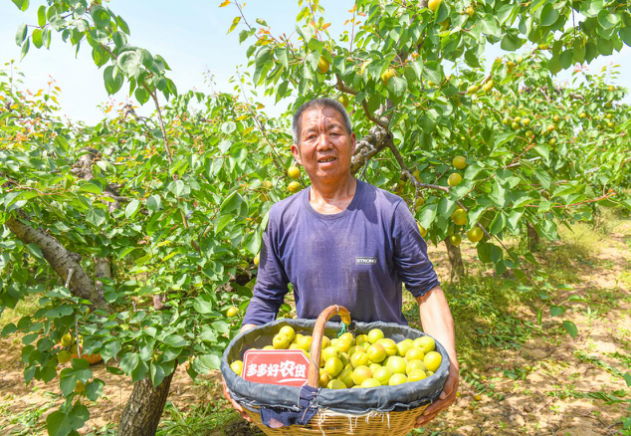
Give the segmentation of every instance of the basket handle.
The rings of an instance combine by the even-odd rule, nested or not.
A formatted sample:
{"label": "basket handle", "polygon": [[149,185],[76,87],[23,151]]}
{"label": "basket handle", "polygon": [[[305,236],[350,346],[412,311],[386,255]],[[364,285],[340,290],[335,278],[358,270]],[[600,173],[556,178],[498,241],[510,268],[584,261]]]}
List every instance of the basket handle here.
{"label": "basket handle", "polygon": [[308,385],[317,389],[319,385],[319,369],[323,336],[326,322],[334,316],[339,315],[343,323],[347,324],[351,323],[350,311],[346,308],[338,305],[331,305],[323,310],[317,319],[313,330],[311,347],[310,352],[310,364],[308,376]]}

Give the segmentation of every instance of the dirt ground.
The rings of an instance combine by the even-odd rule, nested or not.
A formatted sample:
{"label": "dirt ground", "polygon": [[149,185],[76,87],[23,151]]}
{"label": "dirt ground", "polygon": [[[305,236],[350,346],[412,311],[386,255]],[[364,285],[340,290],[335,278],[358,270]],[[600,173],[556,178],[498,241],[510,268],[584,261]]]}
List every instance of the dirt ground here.
{"label": "dirt ground", "polygon": [[[604,392],[616,399],[614,392],[625,393],[622,399],[629,399],[629,391],[624,380],[608,371],[607,366],[628,373],[631,369],[631,224],[628,220],[617,226],[612,233],[602,237],[589,260],[573,264],[578,279],[571,290],[561,291],[554,297],[557,303],[565,301],[572,295],[583,297],[587,302],[578,301],[567,304],[573,309],[562,317],[576,323],[579,333],[575,340],[565,333],[551,334],[545,329],[523,345],[520,350],[504,350],[492,356],[491,361],[470,383],[463,380],[460,389],[461,394],[455,405],[428,426],[427,430],[445,435],[531,435],[588,436],[621,434],[621,418],[631,416],[630,403],[609,404],[599,396]],[[446,251],[432,250],[430,254],[438,265],[445,265]],[[543,326],[552,322],[549,314],[543,318]],[[534,314],[523,313],[524,317],[536,321]],[[472,256],[472,248],[465,250],[464,256]],[[438,269],[445,279],[449,271]]]}
{"label": "dirt ground", "polygon": [[[547,311],[542,318],[544,328],[535,329],[529,340],[520,348],[489,352],[484,361],[488,362],[484,368],[472,369],[463,364],[459,398],[456,404],[417,434],[439,435],[571,435],[582,436],[622,434],[621,418],[631,416],[628,402],[631,393],[620,374],[631,371],[631,222],[625,220],[600,240],[588,259],[576,261],[573,267],[578,280],[567,290],[558,292],[554,298],[558,304],[573,295],[582,297],[566,304],[573,308],[560,318],[573,320],[580,332],[575,340],[555,326],[561,321],[552,319]],[[47,414],[52,412],[60,401],[58,378],[46,385],[36,381],[25,387],[20,359],[21,344],[18,339],[0,339],[0,435],[29,435],[46,434],[42,427]],[[94,376],[107,381],[99,403],[90,405],[91,418],[80,434],[106,434],[103,429],[109,424],[113,429],[126,403],[131,387],[125,379],[106,372],[103,364],[93,365]],[[193,384],[181,365],[174,378],[169,398],[180,410],[187,410],[191,405],[218,401],[221,396],[216,386],[217,373],[210,374],[201,383]],[[446,251],[433,248],[430,254],[443,281],[448,280]],[[227,435],[249,434],[247,428],[238,423],[233,423],[223,431]],[[476,256],[473,246],[462,243],[465,260]],[[536,314],[526,309],[520,316],[536,324]]]}

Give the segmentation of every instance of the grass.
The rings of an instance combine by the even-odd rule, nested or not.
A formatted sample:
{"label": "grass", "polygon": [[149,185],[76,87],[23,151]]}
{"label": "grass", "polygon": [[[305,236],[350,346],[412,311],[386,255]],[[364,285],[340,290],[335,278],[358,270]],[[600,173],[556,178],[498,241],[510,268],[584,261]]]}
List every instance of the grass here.
{"label": "grass", "polygon": [[4,310],[0,316],[0,332],[8,323],[17,323],[21,317],[34,314],[39,308],[39,299],[41,298],[41,294],[29,294],[23,299],[18,302],[15,308],[11,309],[8,308]]}
{"label": "grass", "polygon": [[213,436],[262,435],[263,433],[245,423],[236,411],[230,407],[228,402],[222,398],[217,401],[204,404],[194,405],[185,411],[179,410],[171,401],[167,402],[156,436]]}
{"label": "grass", "polygon": [[60,395],[49,392],[45,392],[46,396],[51,398],[51,401],[43,405],[29,407],[17,413],[9,408],[16,399],[13,395],[7,395],[0,404],[0,418],[5,423],[0,425],[0,431],[3,435],[20,436],[32,435],[36,433],[45,431],[45,423],[42,416],[57,404]]}
{"label": "grass", "polygon": [[[529,311],[528,303],[532,296],[528,293],[517,291],[517,283],[492,277],[470,277],[461,285],[443,285],[455,323],[457,349],[460,360],[471,366],[481,368],[487,364],[486,355],[490,349],[517,349],[531,337],[533,331],[540,328],[523,318],[523,311]],[[414,328],[420,328],[417,304],[411,297],[405,297],[404,314]]]}

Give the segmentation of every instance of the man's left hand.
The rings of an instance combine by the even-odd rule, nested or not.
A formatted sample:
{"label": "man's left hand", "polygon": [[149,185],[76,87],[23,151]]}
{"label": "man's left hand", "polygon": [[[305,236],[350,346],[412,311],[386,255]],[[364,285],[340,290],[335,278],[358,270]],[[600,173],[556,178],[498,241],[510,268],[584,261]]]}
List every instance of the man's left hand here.
{"label": "man's left hand", "polygon": [[459,370],[457,362],[453,362],[450,358],[450,367],[449,374],[438,400],[431,404],[417,420],[416,425],[418,427],[423,425],[435,418],[436,416],[455,402],[459,384]]}

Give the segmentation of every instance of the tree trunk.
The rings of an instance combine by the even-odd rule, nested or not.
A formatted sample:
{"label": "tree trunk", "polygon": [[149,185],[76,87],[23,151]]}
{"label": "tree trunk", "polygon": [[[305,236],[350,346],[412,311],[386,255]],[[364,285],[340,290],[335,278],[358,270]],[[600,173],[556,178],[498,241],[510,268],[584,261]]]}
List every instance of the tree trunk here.
{"label": "tree trunk", "polygon": [[540,237],[535,228],[531,223],[527,222],[527,229],[528,247],[529,251],[533,252],[538,251],[540,243]]}
{"label": "tree trunk", "polygon": [[134,383],[132,393],[122,414],[118,430],[118,436],[151,436],[155,435],[168,395],[172,378],[175,373],[175,369],[172,374],[165,378],[155,390],[149,376],[142,380]]}
{"label": "tree trunk", "polygon": [[465,277],[465,267],[462,258],[460,247],[453,245],[450,241],[448,237],[445,242],[451,267],[450,274],[450,278],[452,283],[458,283],[462,281]]}

